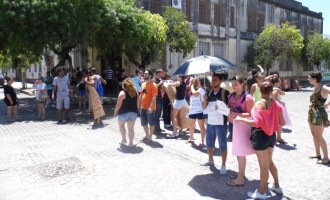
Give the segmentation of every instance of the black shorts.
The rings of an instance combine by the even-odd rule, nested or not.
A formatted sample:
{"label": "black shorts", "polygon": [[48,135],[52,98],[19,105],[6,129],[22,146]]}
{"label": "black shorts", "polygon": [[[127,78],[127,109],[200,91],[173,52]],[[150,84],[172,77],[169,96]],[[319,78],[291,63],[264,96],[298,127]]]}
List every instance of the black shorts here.
{"label": "black shorts", "polygon": [[203,118],[203,113],[196,113],[198,114],[193,114],[189,115],[190,120],[191,119],[195,119],[202,120]]}
{"label": "black shorts", "polygon": [[270,147],[272,148],[275,146],[276,142],[276,134],[274,133],[273,132],[272,136],[268,136],[262,129],[253,129],[250,131],[252,131],[250,139],[251,139],[254,151],[255,150],[265,150]]}

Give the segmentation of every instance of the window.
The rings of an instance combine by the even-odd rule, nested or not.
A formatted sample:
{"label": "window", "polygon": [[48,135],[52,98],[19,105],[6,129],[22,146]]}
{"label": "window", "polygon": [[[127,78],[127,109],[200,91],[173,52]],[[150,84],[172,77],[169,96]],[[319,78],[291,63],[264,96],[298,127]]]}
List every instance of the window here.
{"label": "window", "polygon": [[221,44],[214,44],[214,56],[219,58],[223,58],[223,45]]}
{"label": "window", "polygon": [[262,29],[265,25],[265,15],[263,14],[257,13],[254,11],[248,13],[248,31],[255,32],[262,32]]}
{"label": "window", "polygon": [[42,71],[42,65],[43,64],[39,63],[39,73],[43,72]]}
{"label": "window", "polygon": [[36,63],[34,66],[34,72],[37,72],[37,68],[38,70]]}
{"label": "window", "polygon": [[225,11],[224,7],[225,8],[224,4],[214,4],[214,25],[217,26],[225,26]]}
{"label": "window", "polygon": [[210,15],[211,11],[210,13],[210,2],[207,0],[202,0],[200,1],[199,10],[199,23],[207,24],[211,24]]}
{"label": "window", "polygon": [[165,6],[168,6],[168,1],[166,0],[154,0],[150,2],[150,10],[152,13],[163,14],[163,13],[165,10]]}
{"label": "window", "polygon": [[207,42],[199,42],[199,55],[210,55],[210,44]]}
{"label": "window", "polygon": [[284,61],[284,63],[280,66],[280,70],[285,71],[292,71],[292,61],[291,60],[288,60]]}
{"label": "window", "polygon": [[186,7],[185,11],[186,15],[188,21],[192,21],[192,14],[191,16],[192,9],[191,11],[192,5],[192,0],[186,0],[186,2],[185,9]]}
{"label": "window", "polygon": [[32,73],[31,72],[31,67],[29,67],[28,70],[28,72]]}
{"label": "window", "polygon": [[148,0],[143,0],[143,4],[142,5],[144,9],[149,10],[150,10],[150,1]]}
{"label": "window", "polygon": [[235,20],[236,19],[235,14],[235,7],[232,6],[230,12],[230,27],[235,28],[236,27]]}

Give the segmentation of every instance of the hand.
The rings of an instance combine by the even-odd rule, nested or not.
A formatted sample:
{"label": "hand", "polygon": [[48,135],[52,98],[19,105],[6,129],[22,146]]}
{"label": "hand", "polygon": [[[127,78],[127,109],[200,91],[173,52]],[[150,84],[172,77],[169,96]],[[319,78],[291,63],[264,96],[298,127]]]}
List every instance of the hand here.
{"label": "hand", "polygon": [[229,120],[232,122],[238,115],[238,113],[232,112],[231,112],[229,116]]}
{"label": "hand", "polygon": [[242,121],[242,119],[245,119],[239,116],[238,115],[235,119],[235,120]]}
{"label": "hand", "polygon": [[208,99],[208,97],[206,93],[204,96],[204,101],[207,101]]}
{"label": "hand", "polygon": [[148,111],[148,113],[152,113],[153,112],[152,108],[149,108]]}
{"label": "hand", "polygon": [[10,101],[10,105],[12,106],[13,105],[13,101]]}
{"label": "hand", "polygon": [[280,102],[283,106],[284,108],[285,106],[285,102]]}

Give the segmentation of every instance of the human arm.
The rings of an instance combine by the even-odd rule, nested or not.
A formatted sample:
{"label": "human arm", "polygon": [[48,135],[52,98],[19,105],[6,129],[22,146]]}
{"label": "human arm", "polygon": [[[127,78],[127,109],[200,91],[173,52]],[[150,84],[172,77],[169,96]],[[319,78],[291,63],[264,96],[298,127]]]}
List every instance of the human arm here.
{"label": "human arm", "polygon": [[[330,93],[330,87],[324,85],[322,88],[321,95],[323,98],[327,99]],[[326,109],[329,107],[330,103],[329,99],[327,104],[326,102],[322,107]]]}
{"label": "human arm", "polygon": [[107,82],[107,81],[101,77],[100,79],[102,84],[105,84],[106,86]]}
{"label": "human arm", "polygon": [[121,91],[118,96],[117,103],[115,107],[114,114],[114,116],[117,116],[118,114],[118,112],[122,105],[122,103],[126,96],[124,91]]}
{"label": "human arm", "polygon": [[240,121],[252,127],[255,127],[254,120],[238,116],[234,119]]}
{"label": "human arm", "polygon": [[261,65],[257,65],[257,66],[260,70],[260,73],[263,74],[264,74],[264,70]]}
{"label": "human arm", "polygon": [[256,84],[253,84],[251,87],[250,92],[251,96],[253,96],[255,92],[256,88]]}
{"label": "human arm", "polygon": [[208,104],[208,97],[206,92],[203,97],[204,99],[203,98],[202,108],[205,109],[207,108]]}
{"label": "human arm", "polygon": [[152,90],[152,100],[148,110],[151,114],[151,111],[152,113],[154,106],[155,108],[157,95],[158,93],[158,89],[156,84],[154,83]]}
{"label": "human arm", "polygon": [[200,90],[196,90],[193,85],[190,87],[191,93],[193,96],[199,96],[202,94],[198,91]]}
{"label": "human arm", "polygon": [[178,81],[173,81],[169,83],[169,86],[173,86],[176,87],[180,86],[180,82]]}

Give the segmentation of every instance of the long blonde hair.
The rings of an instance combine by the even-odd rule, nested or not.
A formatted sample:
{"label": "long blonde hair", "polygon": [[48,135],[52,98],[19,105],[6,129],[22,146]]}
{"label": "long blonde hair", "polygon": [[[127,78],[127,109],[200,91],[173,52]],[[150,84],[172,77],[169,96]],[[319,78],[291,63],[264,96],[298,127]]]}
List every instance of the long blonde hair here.
{"label": "long blonde hair", "polygon": [[137,92],[134,82],[129,78],[127,78],[122,82],[122,86],[124,90],[128,93],[131,98],[135,98],[137,96]]}

